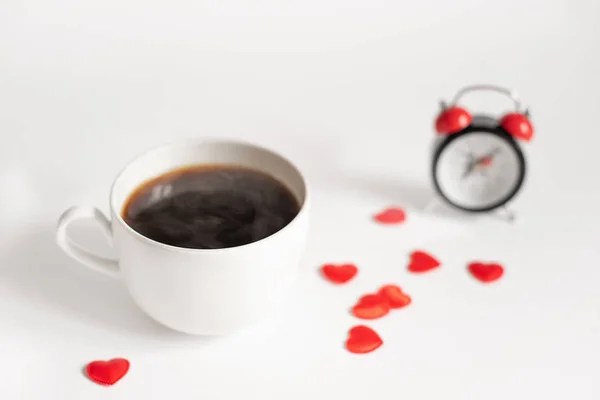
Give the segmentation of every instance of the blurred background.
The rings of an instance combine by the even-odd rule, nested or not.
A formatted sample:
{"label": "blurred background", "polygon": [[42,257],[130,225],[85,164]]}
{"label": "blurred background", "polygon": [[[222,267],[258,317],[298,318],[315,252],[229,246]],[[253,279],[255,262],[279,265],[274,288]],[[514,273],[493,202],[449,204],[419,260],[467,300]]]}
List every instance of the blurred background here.
{"label": "blurred background", "polygon": [[[120,168],[134,155],[154,145],[182,137],[229,136],[256,140],[282,150],[310,152],[315,160],[305,167],[319,168],[320,163],[369,146],[381,153],[382,167],[406,171],[418,179],[428,175],[432,120],[440,99],[450,99],[462,85],[481,82],[503,85],[516,90],[531,109],[538,133],[533,149],[543,155],[545,174],[565,190],[579,190],[572,176],[584,177],[592,184],[598,171],[594,147],[583,144],[597,136],[594,132],[600,101],[600,29],[596,23],[600,8],[596,0],[421,1],[417,2],[377,0],[215,1],[57,0],[4,0],[0,6],[0,185],[43,195],[43,205],[62,208],[95,186],[103,194]],[[0,206],[1,219],[15,217],[17,203]],[[424,163],[406,165],[401,159],[417,151]],[[576,164],[559,161],[573,153],[579,154]],[[30,215],[42,204],[21,204]],[[475,99],[469,98],[471,108],[486,107]],[[349,144],[347,149],[340,148],[339,139]]]}

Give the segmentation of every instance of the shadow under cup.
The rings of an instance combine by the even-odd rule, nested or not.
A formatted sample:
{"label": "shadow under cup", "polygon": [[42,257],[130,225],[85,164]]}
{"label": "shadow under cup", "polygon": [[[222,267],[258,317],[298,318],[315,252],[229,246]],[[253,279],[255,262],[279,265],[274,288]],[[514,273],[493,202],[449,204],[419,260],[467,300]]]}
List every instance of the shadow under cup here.
{"label": "shadow under cup", "polygon": [[[211,335],[228,333],[266,318],[283,304],[285,294],[296,276],[308,233],[308,189],[304,178],[297,168],[283,157],[269,150],[246,143],[230,141],[199,141],[179,143],[155,149],[141,155],[124,168],[114,182],[110,196],[113,242],[118,258],[118,274],[124,281],[137,305],[155,320],[175,330],[193,334]],[[241,246],[217,249],[194,249],[177,247],[157,242],[138,233],[123,220],[121,212],[130,195],[145,182],[175,169],[204,164],[226,164],[253,169],[270,175],[288,188],[300,205],[300,210],[294,219],[279,231],[263,239]]]}

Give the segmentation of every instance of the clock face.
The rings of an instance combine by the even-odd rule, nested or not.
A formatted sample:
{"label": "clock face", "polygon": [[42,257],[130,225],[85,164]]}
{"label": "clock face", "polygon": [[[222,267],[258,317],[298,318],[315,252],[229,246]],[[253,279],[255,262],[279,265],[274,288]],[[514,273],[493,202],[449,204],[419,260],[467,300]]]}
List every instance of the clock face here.
{"label": "clock face", "polygon": [[518,191],[523,182],[525,170],[525,164],[523,155],[514,140],[505,133],[500,133],[489,130],[475,130],[459,133],[442,143],[434,162],[434,181],[439,192],[448,202],[457,207],[469,211],[488,211],[503,205],[513,197]]}

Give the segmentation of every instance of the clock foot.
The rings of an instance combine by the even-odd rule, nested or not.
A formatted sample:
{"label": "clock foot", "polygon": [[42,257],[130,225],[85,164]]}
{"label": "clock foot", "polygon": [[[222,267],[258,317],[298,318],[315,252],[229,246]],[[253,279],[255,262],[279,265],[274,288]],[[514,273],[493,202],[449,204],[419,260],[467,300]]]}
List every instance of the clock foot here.
{"label": "clock foot", "polygon": [[498,210],[494,215],[510,223],[513,223],[516,219],[516,214],[505,206],[498,209]]}
{"label": "clock foot", "polygon": [[[508,208],[507,206],[503,206],[497,209],[486,213],[491,216],[502,220],[506,222],[513,223],[516,219],[516,213]],[[446,204],[443,200],[436,196],[431,199],[423,208],[423,212],[428,213],[437,214],[443,214],[442,210],[439,210],[441,206]],[[476,214],[463,211],[462,214],[474,216]],[[456,210],[460,212],[457,208]]]}
{"label": "clock foot", "polygon": [[425,206],[423,209],[423,211],[427,213],[430,212],[434,211],[439,207],[440,203],[439,199],[437,197],[433,197]]}

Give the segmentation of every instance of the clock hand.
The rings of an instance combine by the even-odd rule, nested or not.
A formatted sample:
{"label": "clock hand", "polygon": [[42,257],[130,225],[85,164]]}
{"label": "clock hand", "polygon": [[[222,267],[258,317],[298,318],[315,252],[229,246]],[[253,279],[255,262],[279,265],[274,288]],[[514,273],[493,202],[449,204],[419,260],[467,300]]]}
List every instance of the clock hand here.
{"label": "clock hand", "polygon": [[477,160],[470,160],[468,163],[466,168],[462,175],[461,180],[464,179],[471,174],[477,165]]}
{"label": "clock hand", "polygon": [[461,155],[462,156],[469,159],[469,160],[473,160],[475,158],[474,153],[470,152],[466,152],[458,150]]}
{"label": "clock hand", "polygon": [[492,161],[491,160],[496,154],[500,152],[501,148],[497,147],[492,150],[486,154],[480,157],[476,158],[472,156],[469,157],[470,159],[464,172],[461,178],[462,180],[468,176],[473,172],[476,167],[484,163],[488,160]]}
{"label": "clock hand", "polygon": [[501,148],[497,147],[495,148],[486,154],[476,159],[475,163],[478,165],[483,163],[487,160],[489,160],[491,159],[500,152]]}

